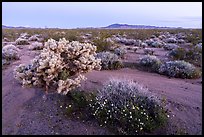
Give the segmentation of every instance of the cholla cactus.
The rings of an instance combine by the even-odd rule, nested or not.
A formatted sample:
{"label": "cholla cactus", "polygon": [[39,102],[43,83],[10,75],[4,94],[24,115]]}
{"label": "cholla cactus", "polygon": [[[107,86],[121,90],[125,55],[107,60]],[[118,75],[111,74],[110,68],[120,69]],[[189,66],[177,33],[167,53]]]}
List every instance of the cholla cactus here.
{"label": "cholla cactus", "polygon": [[45,46],[41,43],[39,42],[35,42],[31,44],[31,49],[34,50],[42,50],[44,47]]}
{"label": "cholla cactus", "polygon": [[16,47],[14,45],[10,44],[11,45],[7,45],[2,48],[2,58],[9,60],[10,59],[19,59],[20,58],[19,53],[20,50]]}
{"label": "cholla cactus", "polygon": [[175,60],[177,61],[172,61],[166,62],[160,66],[159,71],[159,73],[172,77],[188,78],[192,78],[199,77],[201,73],[196,70],[195,66],[189,63],[182,60],[183,61],[179,60]]}
{"label": "cholla cactus", "polygon": [[116,69],[121,67],[122,66],[122,62],[121,61],[117,55],[109,52],[101,52],[97,53],[96,57],[100,59],[101,59],[102,67],[102,69]]}
{"label": "cholla cactus", "polygon": [[121,47],[117,48],[114,50],[114,52],[115,54],[122,58],[124,58],[124,56],[127,52],[125,48]]}
{"label": "cholla cactus", "polygon": [[17,38],[15,42],[16,44],[17,45],[28,45],[29,44],[28,40],[22,38],[18,38],[18,40]]}
{"label": "cholla cactus", "polygon": [[145,54],[153,55],[155,51],[154,50],[154,49],[149,48],[145,48],[144,51]]}
{"label": "cholla cactus", "polygon": [[61,93],[65,95],[72,89],[80,85],[80,81],[86,78],[80,74],[90,71],[94,69],[98,70],[101,68],[100,64],[100,60],[94,57],[96,50],[96,46],[86,43],[80,43],[77,41],[70,42],[63,38],[58,41],[57,43],[54,39],[50,39],[46,42],[44,47],[39,56],[37,56],[32,60],[31,64],[27,65],[22,64],[16,67],[14,71],[14,77],[18,80],[25,86],[44,86],[46,89],[46,94],[48,91],[48,87],[52,87],[56,88],[57,93]]}
{"label": "cholla cactus", "polygon": [[141,58],[140,59],[139,64],[146,67],[150,67],[153,71],[157,72],[161,64],[160,58],[159,60],[156,56],[145,55],[147,56],[145,56]]}
{"label": "cholla cactus", "polygon": [[162,47],[166,50],[172,50],[178,48],[179,46],[175,44],[167,44]]}

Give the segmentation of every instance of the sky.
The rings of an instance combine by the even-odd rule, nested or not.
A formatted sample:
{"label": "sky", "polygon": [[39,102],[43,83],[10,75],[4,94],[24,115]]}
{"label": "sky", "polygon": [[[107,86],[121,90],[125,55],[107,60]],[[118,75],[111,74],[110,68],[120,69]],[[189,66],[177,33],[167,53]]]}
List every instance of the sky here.
{"label": "sky", "polygon": [[44,28],[44,27],[53,28],[72,28],[95,27],[104,27],[115,23],[135,25],[148,25],[164,27],[172,27],[195,28],[202,28],[202,2],[2,2],[2,25],[13,26],[39,27]]}

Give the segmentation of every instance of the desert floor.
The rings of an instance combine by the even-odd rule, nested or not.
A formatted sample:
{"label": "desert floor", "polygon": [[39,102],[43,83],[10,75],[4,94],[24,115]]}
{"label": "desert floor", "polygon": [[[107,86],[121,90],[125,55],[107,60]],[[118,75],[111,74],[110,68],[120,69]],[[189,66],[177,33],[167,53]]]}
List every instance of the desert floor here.
{"label": "desert floor", "polygon": [[[113,134],[104,127],[100,127],[95,121],[82,121],[74,119],[71,119],[65,115],[63,111],[65,110],[60,107],[65,99],[63,95],[51,94],[47,95],[47,99],[42,98],[44,94],[43,89],[33,88],[22,88],[20,84],[13,77],[13,69],[18,65],[22,63],[29,63],[40,51],[33,51],[28,49],[28,46],[21,46],[21,59],[13,62],[2,70],[2,133],[5,134],[74,134],[72,135],[81,134]],[[114,77],[134,80],[146,87],[152,92],[164,99],[166,99],[166,103],[167,107],[170,111],[170,117],[167,126],[152,133],[153,134],[179,134],[183,133],[194,134],[202,134],[202,78],[192,80],[188,79],[170,78],[154,73],[147,72],[131,68],[123,68],[118,70],[113,70],[93,71],[86,74],[87,80],[83,82],[81,88],[87,90],[100,89],[107,80]],[[143,55],[142,48],[136,54],[129,50],[124,60],[127,63],[137,62],[139,57]],[[162,49],[156,49],[155,55],[164,60],[166,52]]]}

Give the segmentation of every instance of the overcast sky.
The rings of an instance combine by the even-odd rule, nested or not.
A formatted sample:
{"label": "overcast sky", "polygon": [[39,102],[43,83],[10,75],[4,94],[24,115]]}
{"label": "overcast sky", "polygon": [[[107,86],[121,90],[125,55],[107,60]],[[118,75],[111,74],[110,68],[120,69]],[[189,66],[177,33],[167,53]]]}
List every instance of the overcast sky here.
{"label": "overcast sky", "polygon": [[114,23],[121,23],[139,25],[151,25],[160,26],[192,28],[202,28],[202,2],[94,2],[31,2],[2,2],[2,25],[15,26],[46,27],[72,28],[83,27],[102,27],[107,26]]}

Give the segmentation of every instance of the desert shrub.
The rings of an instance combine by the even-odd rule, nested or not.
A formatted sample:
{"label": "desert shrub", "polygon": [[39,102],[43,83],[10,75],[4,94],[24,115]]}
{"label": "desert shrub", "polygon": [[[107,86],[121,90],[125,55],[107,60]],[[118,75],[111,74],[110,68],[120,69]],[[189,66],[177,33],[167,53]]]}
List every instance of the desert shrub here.
{"label": "desert shrub", "polygon": [[156,41],[152,43],[151,46],[152,47],[159,48],[163,46],[163,43],[159,41]]}
{"label": "desert shrub", "polygon": [[61,94],[66,94],[72,89],[80,85],[80,81],[86,78],[81,74],[96,69],[100,69],[100,60],[94,57],[96,49],[96,47],[90,44],[84,43],[80,43],[76,41],[70,42],[63,38],[57,42],[53,39],[49,39],[45,44],[43,49],[38,56],[35,57],[29,65],[22,64],[18,66],[14,69],[14,77],[24,86],[37,86],[44,87],[47,94],[49,87],[53,87],[54,91]]}
{"label": "desert shrub", "polygon": [[132,81],[128,80],[112,79],[106,83],[96,96],[96,101],[90,105],[91,111],[100,124],[100,125],[109,127],[114,131],[119,134],[133,135],[134,134],[140,134],[151,131],[165,124],[166,118],[167,120],[167,115],[158,98],[150,93],[147,89],[136,83]]}
{"label": "desert shrub", "polygon": [[4,59],[2,59],[2,67],[6,65],[9,65],[10,63],[8,60]]}
{"label": "desert shrub", "polygon": [[166,62],[160,66],[159,71],[160,74],[166,75],[170,77],[183,78],[196,78],[200,77],[201,74],[202,73],[198,71],[195,67],[195,66],[189,63],[182,60],[183,61],[179,60],[175,60],[177,61],[172,61]]}
{"label": "desert shrub", "polygon": [[11,45],[7,45],[2,48],[2,58],[8,60],[15,59],[19,59],[20,55],[19,57],[19,52],[20,50],[16,47],[14,45],[10,44]]}
{"label": "desert shrub", "polygon": [[145,48],[149,45],[147,43],[143,42],[141,43],[141,47]]}
{"label": "desert shrub", "polygon": [[179,45],[173,44],[166,44],[162,47],[166,50],[172,50],[179,47],[177,46]]}
{"label": "desert shrub", "polygon": [[121,43],[125,45],[131,45],[140,46],[141,42],[141,40],[129,39],[125,38],[120,36],[121,37],[113,37],[113,40],[117,42],[117,43]]}
{"label": "desert shrub", "polygon": [[181,60],[185,59],[186,55],[186,50],[184,48],[180,47],[177,48],[172,50],[168,53],[168,55],[169,57],[174,59],[177,60]]}
{"label": "desert shrub", "polygon": [[151,69],[153,71],[157,72],[161,64],[160,58],[159,60],[156,56],[145,55],[147,56],[145,56],[141,58],[140,59],[139,64],[145,67],[147,67]]}
{"label": "desert shrub", "polygon": [[145,43],[150,46],[154,41],[153,39],[149,39],[145,40]]}
{"label": "desert shrub", "polygon": [[171,38],[173,37],[165,39],[165,42],[168,43],[176,43],[177,42],[176,38]]}
{"label": "desert shrub", "polygon": [[20,38],[25,39],[27,39],[31,36],[27,33],[21,33],[20,36]]}
{"label": "desert shrub", "polygon": [[122,67],[123,66],[122,62],[116,54],[109,52],[100,52],[98,53],[97,53],[96,57],[100,59],[101,59],[101,63],[102,69],[117,69]]}
{"label": "desert shrub", "polygon": [[17,45],[28,45],[29,43],[27,39],[19,38],[18,39],[17,38],[15,42],[16,44]]}
{"label": "desert shrub", "polygon": [[144,51],[145,54],[153,55],[155,51],[153,49],[149,48],[145,48]]}
{"label": "desert shrub", "polygon": [[193,64],[197,66],[201,66],[202,62],[202,48],[199,48],[195,46],[195,47],[187,49],[181,47],[174,49],[168,53],[168,56],[174,60],[183,60]]}
{"label": "desert shrub", "polygon": [[[198,41],[201,40],[199,39],[203,37],[201,37],[202,35],[201,33],[201,36],[196,36],[196,35],[194,32],[193,34],[191,33],[189,34],[188,34],[186,38],[187,42],[192,43],[194,45],[198,44]],[[197,33],[197,35],[198,35],[198,34]]]}
{"label": "desert shrub", "polygon": [[81,120],[94,119],[94,118],[90,110],[90,109],[89,105],[95,102],[96,93],[91,91],[89,91],[89,92],[77,89],[73,89],[75,90],[72,90],[65,96],[68,97],[66,103],[65,101],[66,113],[69,117],[72,117],[73,119],[80,118]]}
{"label": "desert shrub", "polygon": [[161,35],[157,37],[161,40],[162,40],[166,38],[166,36],[165,35]]}
{"label": "desert shrub", "polygon": [[44,47],[45,46],[41,43],[39,42],[35,42],[31,44],[32,51],[33,50],[42,50]]}
{"label": "desert shrub", "polygon": [[178,39],[177,42],[177,43],[184,44],[185,42],[186,41],[182,39]]}
{"label": "desert shrub", "polygon": [[69,35],[67,39],[70,41],[77,41],[78,39],[79,38],[75,35]]}
{"label": "desert shrub", "polygon": [[39,35],[34,35],[32,36],[27,40],[32,41],[38,41],[39,39],[37,36]]}
{"label": "desert shrub", "polygon": [[121,47],[117,48],[114,50],[114,52],[115,54],[122,58],[124,58],[124,56],[127,52],[125,48]]}
{"label": "desert shrub", "polygon": [[3,43],[3,41],[6,42],[10,42],[10,40],[8,38],[4,37],[2,41]]}
{"label": "desert shrub", "polygon": [[99,37],[100,38],[97,38],[93,40],[93,44],[97,46],[97,52],[107,51],[111,51],[110,50],[113,45],[113,43],[103,38]]}
{"label": "desert shrub", "polygon": [[195,48],[197,48],[197,49],[202,51],[202,43],[197,43],[199,44],[196,44]]}

